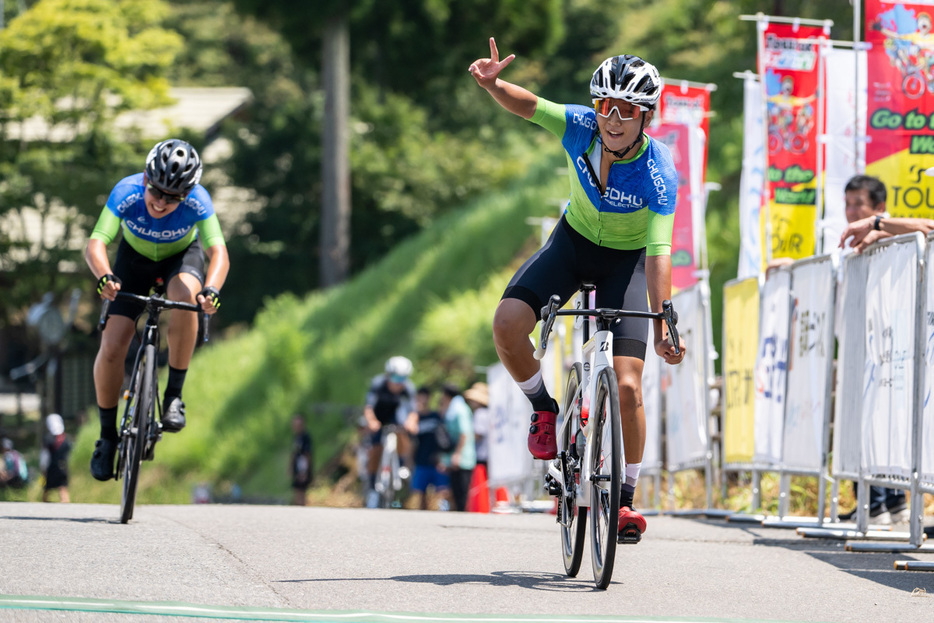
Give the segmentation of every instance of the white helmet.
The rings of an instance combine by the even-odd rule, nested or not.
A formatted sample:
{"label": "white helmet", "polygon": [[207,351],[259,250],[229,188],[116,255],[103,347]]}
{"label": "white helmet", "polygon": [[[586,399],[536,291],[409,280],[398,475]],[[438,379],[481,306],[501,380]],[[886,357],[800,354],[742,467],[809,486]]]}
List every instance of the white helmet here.
{"label": "white helmet", "polygon": [[407,378],[412,373],[413,365],[409,359],[403,356],[393,356],[385,363],[385,371],[387,375],[398,377]]}
{"label": "white helmet", "polygon": [[593,75],[590,88],[592,99],[607,98],[619,99],[652,110],[660,97],[661,85],[659,73],[655,67],[637,56],[625,54],[609,58],[602,62]]}

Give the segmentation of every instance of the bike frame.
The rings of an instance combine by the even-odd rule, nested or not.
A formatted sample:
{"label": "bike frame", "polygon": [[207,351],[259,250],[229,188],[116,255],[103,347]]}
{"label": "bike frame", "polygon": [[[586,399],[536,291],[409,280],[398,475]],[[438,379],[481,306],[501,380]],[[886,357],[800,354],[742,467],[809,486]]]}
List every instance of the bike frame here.
{"label": "bike frame", "polygon": [[[590,298],[596,288],[591,284],[582,284],[577,297],[576,309],[570,310],[558,309],[561,300],[555,295],[542,310],[542,324],[540,344],[533,356],[541,360],[547,347],[547,339],[556,316],[577,316],[582,323],[582,373],[579,387],[582,409],[594,410],[595,405],[591,403],[597,391],[597,383],[601,372],[607,368],[613,369],[613,335],[609,328],[610,321],[620,317],[638,317],[664,321],[668,329],[669,342],[674,345],[676,352],[680,352],[679,337],[676,327],[677,317],[669,301],[663,301],[663,313],[600,309],[591,308]],[[584,456],[580,457],[582,461],[580,481],[572,485],[578,506],[589,508],[592,504],[590,483],[594,476],[592,472],[593,434],[592,421],[588,418],[587,424],[581,429],[585,437]],[[563,496],[569,493],[569,486],[560,467],[552,460],[548,465],[547,473],[561,485]],[[555,436],[559,439],[568,432],[572,419],[566,414]],[[589,337],[591,320],[597,324],[597,332]],[[620,469],[624,468],[625,458],[620,456]],[[563,517],[560,522],[566,526],[569,518]],[[612,426],[621,428],[621,422],[615,421]]]}
{"label": "bike frame", "polygon": [[[582,408],[593,409],[593,398],[596,394],[596,380],[603,369],[613,367],[613,333],[607,329],[601,329],[588,339],[591,316],[581,316],[583,324],[583,338],[581,362],[583,371],[577,397],[581,400]],[[592,437],[594,428],[589,417],[588,422],[581,430],[585,437],[585,449],[581,467],[581,477],[579,482],[570,483],[573,487],[578,506],[590,508],[591,504],[591,489],[589,484],[593,475],[591,470],[593,446]],[[569,492],[569,485],[565,480],[562,470],[551,461],[548,465],[548,473],[559,482],[565,495]],[[581,289],[578,298],[578,309],[589,307],[589,289]],[[556,435],[559,439],[567,433],[573,419],[566,414]],[[568,518],[562,517],[562,524],[567,526]],[[620,426],[621,422],[613,422],[612,426]]]}

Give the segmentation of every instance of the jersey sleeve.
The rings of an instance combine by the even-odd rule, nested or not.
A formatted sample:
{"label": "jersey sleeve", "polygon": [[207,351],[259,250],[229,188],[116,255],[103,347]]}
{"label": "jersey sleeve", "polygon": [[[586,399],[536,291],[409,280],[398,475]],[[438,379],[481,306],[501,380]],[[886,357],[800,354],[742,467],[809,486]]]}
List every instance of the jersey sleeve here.
{"label": "jersey sleeve", "polygon": [[91,239],[95,239],[103,241],[105,245],[113,241],[116,237],[119,231],[120,225],[120,218],[114,214],[109,207],[105,206],[90,236]]}
{"label": "jersey sleeve", "polygon": [[378,394],[382,381],[384,377],[381,374],[372,379],[365,400],[365,407],[374,408],[378,401]]}
{"label": "jersey sleeve", "polygon": [[225,239],[221,230],[216,214],[211,214],[208,218],[198,221],[196,224],[199,236],[202,240],[202,244],[205,249],[218,245],[226,246]]}
{"label": "jersey sleeve", "polygon": [[566,130],[566,121],[565,106],[547,100],[539,96],[535,112],[529,121],[545,128],[559,138],[563,138]]}
{"label": "jersey sleeve", "polygon": [[667,215],[659,214],[650,210],[648,217],[646,245],[646,256],[662,256],[671,254],[671,242],[673,229],[674,213]]}
{"label": "jersey sleeve", "polygon": [[651,256],[670,255],[675,209],[677,203],[678,175],[671,158],[670,153],[665,145],[655,142],[656,157],[649,159],[647,163],[649,175],[646,179],[645,193],[650,198],[648,204],[649,209],[646,236],[646,255]]}

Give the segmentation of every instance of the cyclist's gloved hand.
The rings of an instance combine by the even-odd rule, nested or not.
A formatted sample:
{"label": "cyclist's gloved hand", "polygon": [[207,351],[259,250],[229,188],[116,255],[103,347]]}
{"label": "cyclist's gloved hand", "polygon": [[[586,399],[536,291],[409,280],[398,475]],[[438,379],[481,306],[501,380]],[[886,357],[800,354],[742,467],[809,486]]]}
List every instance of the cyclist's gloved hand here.
{"label": "cyclist's gloved hand", "polygon": [[198,302],[202,305],[202,308],[206,313],[211,314],[215,313],[220,306],[219,290],[212,286],[206,286],[199,294],[197,298]]}
{"label": "cyclist's gloved hand", "polygon": [[99,280],[97,286],[97,293],[103,298],[113,301],[122,283],[121,279],[112,273],[109,273],[102,276]]}

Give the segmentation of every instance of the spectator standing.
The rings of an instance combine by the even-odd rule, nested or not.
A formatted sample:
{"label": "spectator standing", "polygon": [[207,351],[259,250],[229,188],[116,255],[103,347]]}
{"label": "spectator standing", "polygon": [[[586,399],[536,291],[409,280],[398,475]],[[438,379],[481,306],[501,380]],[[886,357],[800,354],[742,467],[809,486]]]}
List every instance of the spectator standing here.
{"label": "spectator standing", "polygon": [[465,511],[473,471],[476,464],[476,453],[472,413],[458,387],[452,384],[445,384],[442,389],[440,408],[444,416],[445,425],[451,438],[454,442],[454,448],[450,454],[443,457],[443,461],[448,470],[454,507],[458,511]]}
{"label": "spectator standing", "polygon": [[473,420],[476,454],[476,463],[478,467],[482,466],[486,470],[488,459],[488,437],[490,430],[490,423],[488,388],[484,382],[477,382],[464,392],[464,397],[473,412]]}
{"label": "spectator standing", "polygon": [[48,432],[44,439],[40,455],[40,470],[44,477],[43,502],[49,502],[52,492],[58,490],[59,502],[70,503],[70,497],[68,487],[69,476],[68,463],[72,445],[66,434],[62,417],[56,413],[52,413],[45,418]]}
{"label": "spectator standing", "polygon": [[[841,237],[840,246],[845,253],[860,252],[868,245],[892,234],[883,229],[882,225],[888,218],[886,207],[887,191],[883,182],[877,178],[865,175],[856,175],[849,180],[845,187],[845,213],[848,224]],[[906,520],[908,516],[908,510],[905,491],[898,489],[887,488],[873,485],[870,489],[869,514],[874,523],[883,524],[896,523]],[[840,519],[845,520],[853,519],[855,510],[840,515]],[[905,219],[920,222],[924,219]],[[906,229],[898,233],[907,233],[911,229]],[[842,279],[842,267],[838,279]],[[854,496],[856,493],[856,483],[854,482]]]}
{"label": "spectator standing", "polygon": [[293,439],[290,466],[293,494],[292,505],[306,506],[307,496],[307,491],[313,479],[313,459],[312,440],[305,423],[304,417],[298,413],[293,415],[292,422]]}
{"label": "spectator standing", "polygon": [[473,412],[473,420],[476,454],[476,464],[471,481],[470,490],[468,497],[468,509],[472,512],[489,512],[489,502],[490,494],[488,484],[488,439],[491,423],[491,418],[488,407],[489,400],[487,384],[482,382],[477,382],[464,392],[464,397]]}
{"label": "spectator standing", "polygon": [[432,487],[437,498],[439,510],[449,510],[450,480],[448,475],[441,464],[441,452],[438,441],[438,429],[445,426],[440,413],[430,407],[431,390],[423,386],[416,391],[416,409],[419,416],[417,442],[414,452],[414,473],[411,486],[412,491],[419,495],[419,508],[426,511],[429,507],[428,487]]}

